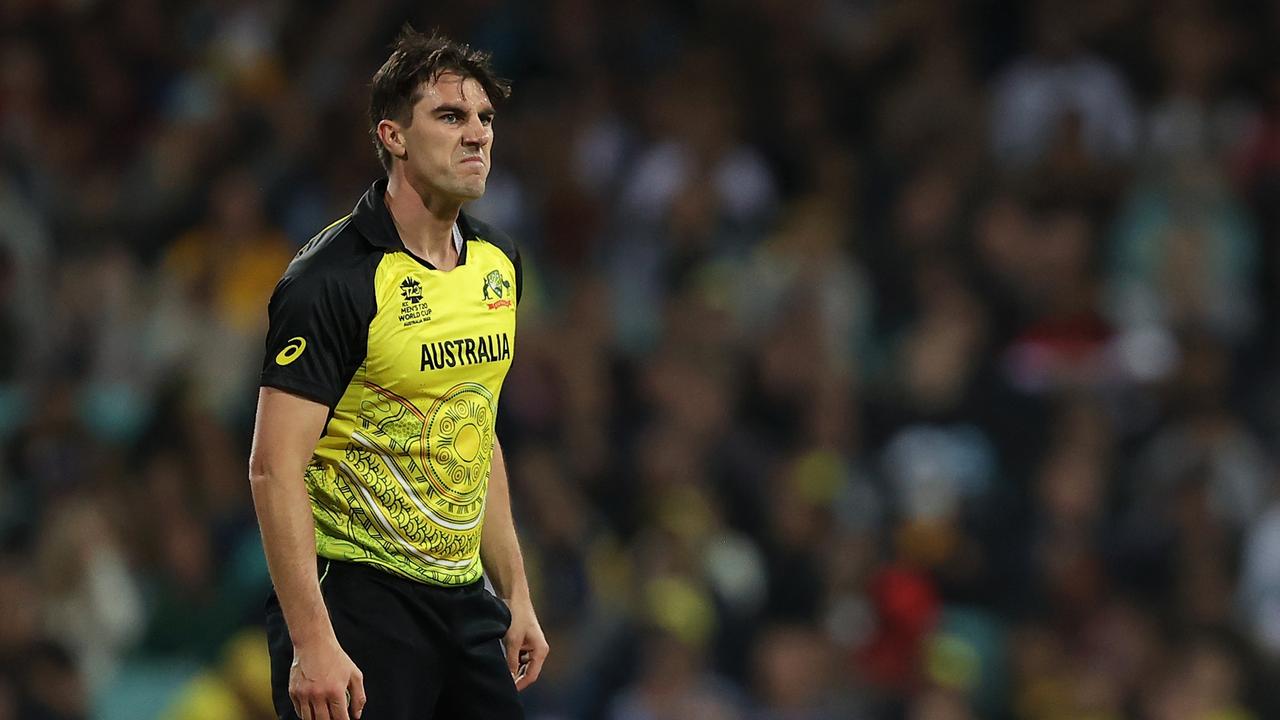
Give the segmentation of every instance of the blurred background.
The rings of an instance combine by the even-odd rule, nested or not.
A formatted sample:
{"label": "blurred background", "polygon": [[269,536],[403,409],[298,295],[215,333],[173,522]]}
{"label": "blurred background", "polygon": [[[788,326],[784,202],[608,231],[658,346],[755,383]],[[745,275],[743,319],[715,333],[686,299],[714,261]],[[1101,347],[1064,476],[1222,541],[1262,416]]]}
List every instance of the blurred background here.
{"label": "blurred background", "polygon": [[526,281],[515,363],[504,390],[500,424],[536,606],[554,651],[539,683],[523,696],[531,718],[636,720],[1055,719],[1246,720],[1280,716],[1280,324],[1280,4],[1201,0],[611,0],[421,2],[6,0],[0,21],[0,720],[265,720],[271,716],[261,615],[268,580],[248,491],[247,459],[269,293],[298,246],[349,209],[380,171],[366,133],[367,84],[403,21],[488,48],[516,91],[499,113],[490,189],[469,211],[507,230],[523,247]]}

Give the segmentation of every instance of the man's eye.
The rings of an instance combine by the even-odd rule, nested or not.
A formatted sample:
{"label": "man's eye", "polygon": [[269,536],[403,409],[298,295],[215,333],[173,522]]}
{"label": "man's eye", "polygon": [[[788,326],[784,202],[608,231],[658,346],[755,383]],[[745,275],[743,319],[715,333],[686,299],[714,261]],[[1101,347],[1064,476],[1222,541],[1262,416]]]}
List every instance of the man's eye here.
{"label": "man's eye", "polygon": [[446,113],[441,116],[441,119],[446,122],[451,124],[457,122],[458,118],[457,114],[453,113]]}
{"label": "man's eye", "polygon": [[493,116],[481,116],[480,118],[482,125],[487,127],[492,125],[493,121]]}

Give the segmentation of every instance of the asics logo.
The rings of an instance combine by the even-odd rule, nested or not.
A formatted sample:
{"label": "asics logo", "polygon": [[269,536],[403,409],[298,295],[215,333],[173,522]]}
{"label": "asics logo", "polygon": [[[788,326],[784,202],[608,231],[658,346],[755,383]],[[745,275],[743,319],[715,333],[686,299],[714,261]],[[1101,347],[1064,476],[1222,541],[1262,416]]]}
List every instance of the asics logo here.
{"label": "asics logo", "polygon": [[302,354],[306,347],[306,341],[303,337],[299,336],[290,339],[289,344],[284,347],[277,355],[275,360],[278,365],[285,366],[291,363],[295,360]]}

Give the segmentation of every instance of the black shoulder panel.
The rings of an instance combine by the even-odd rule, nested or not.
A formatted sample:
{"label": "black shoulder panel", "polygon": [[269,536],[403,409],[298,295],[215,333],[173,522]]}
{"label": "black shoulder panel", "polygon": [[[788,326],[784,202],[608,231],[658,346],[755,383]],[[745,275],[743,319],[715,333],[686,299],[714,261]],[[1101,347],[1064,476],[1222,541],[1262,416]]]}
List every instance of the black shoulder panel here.
{"label": "black shoulder panel", "polygon": [[374,275],[384,251],[372,246],[356,229],[348,217],[324,230],[305,245],[290,264],[275,289],[268,307],[269,322],[261,384],[285,390],[332,407],[337,404],[356,370],[364,360],[367,347],[368,329],[376,310]]}

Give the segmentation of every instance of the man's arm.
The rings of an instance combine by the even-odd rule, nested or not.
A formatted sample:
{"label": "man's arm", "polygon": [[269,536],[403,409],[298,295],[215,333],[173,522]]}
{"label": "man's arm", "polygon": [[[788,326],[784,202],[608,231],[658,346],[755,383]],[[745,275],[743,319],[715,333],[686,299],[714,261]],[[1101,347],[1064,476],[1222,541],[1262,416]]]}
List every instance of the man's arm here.
{"label": "man's arm", "polygon": [[509,667],[518,691],[522,690],[537,680],[549,648],[535,614],[511,511],[508,478],[501,446],[495,439],[486,503],[485,516],[480,548],[483,565],[499,596],[508,603],[512,616],[511,626],[503,640]]}
{"label": "man's arm", "polygon": [[316,564],[314,521],[302,474],[329,415],[327,406],[266,386],[260,391],[250,461],[250,482],[269,569],[294,647],[294,659],[290,674],[289,691],[298,715],[305,720],[348,720],[348,695],[354,717],[359,718],[365,703],[362,674],[338,644],[320,590]]}

